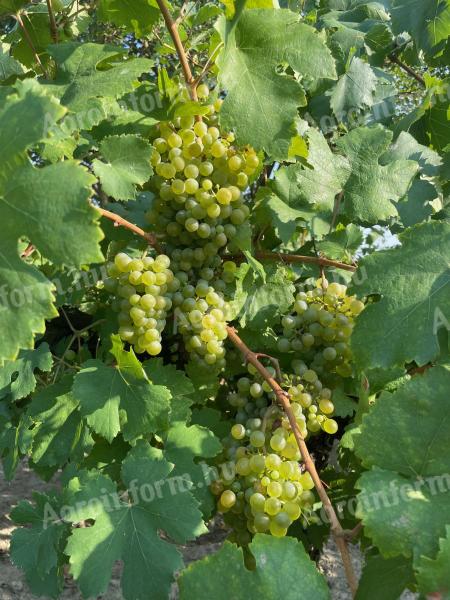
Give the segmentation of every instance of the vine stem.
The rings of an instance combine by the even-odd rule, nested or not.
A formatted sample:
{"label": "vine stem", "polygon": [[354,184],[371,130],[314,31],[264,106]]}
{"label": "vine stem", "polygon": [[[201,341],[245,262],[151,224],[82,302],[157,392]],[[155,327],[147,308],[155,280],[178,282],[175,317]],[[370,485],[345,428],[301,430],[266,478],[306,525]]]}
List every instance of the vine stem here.
{"label": "vine stem", "polygon": [[118,226],[122,226],[126,228],[147,240],[148,244],[154,247],[156,250],[161,251],[159,244],[154,235],[145,231],[136,225],[130,222],[118,215],[112,212],[100,207],[95,207],[101,214],[103,216],[114,222]]}
{"label": "vine stem", "polygon": [[424,87],[426,87],[425,81],[422,76],[415,71],[408,65],[402,61],[392,52],[388,57],[390,61],[398,66],[407,73],[411,76],[417,81]]}
{"label": "vine stem", "polygon": [[[263,260],[279,260],[286,263],[298,263],[317,264],[325,267],[334,267],[353,272],[358,268],[354,265],[351,265],[318,256],[307,256],[283,253],[264,251],[257,251],[255,254],[255,258]],[[234,257],[241,259],[241,255],[238,257]],[[244,258],[242,255],[242,261]]]}
{"label": "vine stem", "polygon": [[258,372],[274,391],[278,402],[287,416],[301,454],[305,467],[313,481],[330,522],[331,530],[342,559],[348,584],[354,598],[357,588],[357,580],[355,575],[345,534],[319,475],[296,420],[287,394],[259,360],[258,355],[249,349],[232,326],[227,326],[228,338],[241,353],[245,361],[253,365]]}
{"label": "vine stem", "polygon": [[49,12],[50,33],[53,41],[55,44],[58,43],[58,30],[56,22],[54,10],[53,9],[52,0],[46,0],[47,4],[48,14]]}
{"label": "vine stem", "polygon": [[189,94],[193,101],[197,101],[198,99],[196,88],[196,82],[192,74],[185,50],[180,38],[178,28],[178,24],[174,21],[164,0],[156,0],[163,16],[165,23],[173,41],[176,50],[180,61]]}
{"label": "vine stem", "polygon": [[18,12],[15,16],[15,18],[23,32],[24,37],[34,56],[38,65],[39,65],[42,70],[44,76],[48,79],[48,74],[41,60],[28,31],[23,22],[22,15]]}

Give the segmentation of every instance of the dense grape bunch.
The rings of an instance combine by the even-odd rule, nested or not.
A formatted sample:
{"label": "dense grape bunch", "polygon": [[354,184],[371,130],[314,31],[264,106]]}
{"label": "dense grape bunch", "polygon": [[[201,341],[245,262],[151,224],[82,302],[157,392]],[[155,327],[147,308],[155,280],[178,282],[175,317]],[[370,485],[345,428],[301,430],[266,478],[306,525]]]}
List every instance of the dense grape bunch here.
{"label": "dense grape bunch", "polygon": [[281,323],[282,329],[282,335],[278,342],[278,349],[282,352],[291,352],[300,353],[308,365],[320,375],[333,372],[345,378],[352,374],[351,357],[349,341],[354,325],[354,318],[364,310],[364,304],[353,296],[346,296],[346,286],[338,283],[329,284],[319,279],[314,287],[306,285],[301,286],[295,300],[292,313],[282,317]]}
{"label": "dense grape bunch", "polygon": [[171,122],[161,123],[153,143],[152,163],[156,173],[152,180],[152,187],[156,194],[155,202],[147,215],[148,221],[158,233],[166,238],[169,249],[183,246],[201,250],[205,258],[213,256],[230,243],[232,249],[232,241],[249,215],[250,210],[243,194],[261,162],[252,148],[239,149],[233,145],[234,137],[233,133],[222,135],[217,125],[217,114],[221,103],[218,99],[210,108],[210,114],[198,122],[191,116],[178,118]]}
{"label": "dense grape bunch", "polygon": [[161,254],[155,257],[132,258],[128,254],[121,252],[115,256],[114,262],[108,264],[107,268],[110,278],[107,282],[108,290],[117,294],[117,301],[113,304],[118,311],[119,333],[121,339],[132,345],[137,353],[147,353],[153,356],[157,355],[162,351],[161,340],[161,335],[166,325],[167,315],[172,306],[172,296],[180,288],[180,283],[171,270],[169,257]]}
{"label": "dense grape bunch", "polygon": [[[218,497],[217,506],[237,533],[237,538],[245,541],[249,534],[264,532],[279,537],[285,536],[290,525],[298,519],[311,520],[312,507],[314,502],[313,483],[309,474],[302,472],[300,465],[301,454],[287,417],[277,404],[275,396],[268,383],[259,379],[253,367],[249,366],[249,371],[253,378],[243,377],[238,380],[236,390],[229,393],[228,400],[231,409],[234,413],[234,424],[228,437],[224,440],[226,465],[218,479],[212,484],[212,490]],[[329,433],[337,432],[337,424],[330,416],[334,409],[331,399],[331,391],[323,387],[316,374],[300,361],[293,361],[292,368],[293,374],[283,382],[289,395],[294,416],[304,438],[322,429]],[[275,376],[274,370],[270,367],[271,374]]]}

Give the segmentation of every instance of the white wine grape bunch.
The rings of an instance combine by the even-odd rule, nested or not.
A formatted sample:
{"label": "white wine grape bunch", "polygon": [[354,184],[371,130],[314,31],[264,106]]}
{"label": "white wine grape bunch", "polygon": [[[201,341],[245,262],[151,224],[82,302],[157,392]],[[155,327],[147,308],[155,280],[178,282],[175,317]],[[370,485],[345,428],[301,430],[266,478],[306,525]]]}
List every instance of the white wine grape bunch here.
{"label": "white wine grape bunch", "polygon": [[115,304],[118,311],[119,333],[121,339],[132,345],[137,353],[147,353],[153,356],[157,355],[162,351],[161,340],[161,335],[166,325],[167,312],[172,308],[172,296],[180,288],[180,283],[170,269],[170,260],[168,256],[161,254],[155,257],[133,258],[121,251],[115,256],[114,261],[108,264],[107,268],[110,279],[106,283],[107,290],[117,294],[118,300]]}
{"label": "white wine grape bunch", "polygon": [[147,214],[147,219],[155,231],[167,240],[169,254],[172,248],[186,247],[202,249],[204,257],[214,256],[228,245],[236,236],[239,229],[248,218],[250,210],[243,193],[248,188],[249,180],[257,171],[260,161],[255,151],[249,147],[241,149],[233,146],[234,138],[233,133],[222,135],[217,125],[216,111],[220,108],[221,101],[217,100],[210,108],[210,114],[197,121],[191,116],[178,118],[173,121],[160,124],[157,137],[153,140],[153,152],[151,161],[156,173],[151,182],[156,198],[152,207]]}
{"label": "white wine grape bunch", "polygon": [[295,300],[292,313],[281,317],[282,335],[278,341],[278,349],[282,352],[292,352],[299,353],[307,364],[320,375],[328,373],[336,373],[342,377],[348,377],[352,375],[351,358],[351,353],[349,341],[354,325],[354,318],[361,313],[364,308],[364,304],[354,296],[348,296],[346,286],[338,283],[324,284],[320,278],[314,286],[304,285],[300,288]]}
{"label": "white wine grape bunch", "polygon": [[[248,369],[253,378],[241,377],[237,382],[236,390],[229,393],[228,401],[232,411],[236,411],[230,435],[224,439],[225,457],[228,461],[220,477],[211,486],[212,492],[218,496],[217,507],[236,532],[237,540],[245,544],[249,534],[264,532],[280,537],[285,536],[290,525],[298,519],[311,520],[314,500],[313,483],[309,474],[302,471],[299,464],[301,455],[288,419],[276,402],[275,396],[268,383],[260,380],[251,364]],[[321,429],[329,433],[337,432],[337,424],[330,416],[334,409],[331,399],[331,391],[323,387],[317,376],[300,361],[294,361],[292,366],[294,373],[286,382],[294,415],[304,438]],[[269,372],[275,376],[273,367],[268,367]]]}

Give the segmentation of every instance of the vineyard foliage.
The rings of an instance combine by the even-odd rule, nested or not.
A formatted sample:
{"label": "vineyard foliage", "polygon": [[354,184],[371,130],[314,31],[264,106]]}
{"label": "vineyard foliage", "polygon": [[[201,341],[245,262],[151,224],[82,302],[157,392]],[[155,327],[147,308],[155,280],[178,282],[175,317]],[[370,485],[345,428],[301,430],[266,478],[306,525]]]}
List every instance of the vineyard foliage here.
{"label": "vineyard foliage", "polygon": [[[11,561],[22,570],[33,595],[57,598],[71,576],[86,599],[106,593],[116,561],[122,562],[121,588],[125,600],[167,599],[176,580],[181,600],[246,597],[326,600],[331,594],[315,560],[331,533],[335,536],[353,595],[359,600],[396,600],[406,588],[426,597],[450,598],[450,227],[449,216],[450,134],[450,0],[233,0],[167,3],[159,0],[0,0],[0,216],[4,225],[0,241],[0,454],[5,478],[12,481],[23,460],[51,489],[12,507]],[[229,537],[219,552],[185,567],[181,548],[206,533],[211,522]],[[366,557],[358,588],[346,552],[357,541]]]}

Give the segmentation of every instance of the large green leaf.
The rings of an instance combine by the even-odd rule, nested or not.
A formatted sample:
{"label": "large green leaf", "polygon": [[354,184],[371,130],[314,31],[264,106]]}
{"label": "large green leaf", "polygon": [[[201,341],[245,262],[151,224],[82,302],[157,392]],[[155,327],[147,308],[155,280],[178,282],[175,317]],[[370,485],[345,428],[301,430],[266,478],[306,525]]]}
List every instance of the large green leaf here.
{"label": "large green leaf", "polygon": [[24,74],[24,69],[22,65],[9,54],[9,47],[0,43],[0,82],[6,82],[10,78],[20,75]]}
{"label": "large green leaf", "polygon": [[31,403],[27,409],[26,415],[33,424],[31,431],[31,456],[34,462],[41,466],[61,466],[68,461],[75,462],[82,459],[93,443],[89,430],[83,421],[79,409],[79,403],[71,391],[72,383],[72,378],[66,376],[55,384],[47,386],[34,395]]}
{"label": "large green leaf", "polygon": [[170,418],[172,423],[180,421],[189,422],[191,413],[190,407],[194,402],[194,387],[191,381],[183,371],[178,370],[174,365],[169,364],[163,365],[163,359],[155,357],[143,363],[143,367],[150,381],[154,384],[160,386],[165,386],[169,391],[171,395],[171,409]]}
{"label": "large green leaf", "polygon": [[73,161],[66,161],[38,169],[28,166],[16,170],[5,186],[4,198],[0,200],[0,216],[11,224],[11,234],[14,230],[17,238],[24,235],[48,258],[56,265],[79,266],[104,260],[98,244],[104,236],[97,222],[100,216],[94,207],[88,203],[93,192],[92,187],[96,180],[86,169]]}
{"label": "large green leaf", "polygon": [[323,78],[336,79],[336,73],[333,59],[326,45],[313,28],[299,22],[297,15],[289,10],[255,10],[242,11],[239,19],[227,24],[225,18],[219,19],[219,27],[225,47],[219,58],[219,85],[228,91],[219,116],[223,127],[235,131],[238,143],[250,144],[258,150],[265,149],[274,159],[287,157],[290,141],[294,134],[293,126],[297,113],[297,108],[305,103],[302,85],[291,76],[278,73],[277,68],[280,63],[287,63],[298,73],[305,85]]}
{"label": "large green leaf", "polygon": [[361,368],[388,367],[414,361],[421,366],[439,355],[438,330],[447,323],[450,312],[450,276],[448,268],[448,257],[450,253],[450,225],[443,222],[431,222],[416,226],[406,231],[399,237],[403,246],[375,253],[361,260],[352,291],[361,297],[372,294],[379,294],[382,298],[368,306],[358,318],[351,340],[355,361]]}
{"label": "large green leaf", "polygon": [[153,172],[150,162],[151,152],[151,145],[139,136],[131,135],[113,136],[104,139],[100,145],[100,152],[105,162],[97,159],[93,161],[93,168],[95,173],[99,178],[104,192],[117,200],[127,200],[136,198],[136,185],[141,185],[147,181]]}
{"label": "large green leaf", "polygon": [[98,16],[101,21],[110,21],[116,25],[125,27],[127,31],[134,32],[138,38],[152,30],[153,25],[157,22],[160,16],[160,12],[156,0],[101,0],[98,9]]}
{"label": "large green leaf", "polygon": [[253,599],[270,600],[280,596],[287,600],[327,600],[330,596],[325,580],[305,551],[301,542],[289,537],[280,539],[258,533],[248,547],[256,560],[256,570],[250,571],[244,566],[242,549],[227,541],[219,552],[200,561],[195,562],[184,571],[179,578],[180,600],[206,600],[212,598],[216,600],[227,600],[245,597]]}
{"label": "large green leaf", "polygon": [[350,167],[346,158],[332,152],[328,143],[323,134],[315,129],[309,129],[308,134],[309,150],[307,160],[311,168],[296,169],[296,174],[301,196],[319,210],[332,212],[336,195],[341,192],[350,172]]}
{"label": "large green leaf", "polygon": [[112,351],[116,361],[116,366],[109,366],[97,359],[92,359],[85,362],[74,380],[73,393],[80,405],[80,410],[93,430],[110,442],[122,431],[125,439],[129,441],[141,435],[166,429],[169,422],[170,403],[171,395],[166,387],[152,384],[148,379],[139,361],[132,350],[126,352],[115,338]]}
{"label": "large green leaf", "polygon": [[369,558],[364,567],[358,588],[355,600],[379,600],[381,596],[385,600],[397,600],[410,582],[415,580],[410,562],[403,557],[398,557],[386,559],[378,555]]}
{"label": "large green leaf", "polygon": [[347,121],[348,116],[355,117],[355,111],[358,112],[362,109],[371,107],[373,103],[373,96],[377,82],[377,77],[369,64],[355,56],[351,61],[346,72],[339,79],[330,96],[330,105],[335,115],[339,121]]}
{"label": "large green leaf", "polygon": [[445,538],[441,539],[439,553],[435,559],[430,559],[425,557],[420,561],[418,571],[418,581],[420,590],[424,593],[440,592],[443,595],[441,600],[448,600],[450,592],[450,572],[449,568],[450,562],[450,526],[447,526]]}
{"label": "large green leaf", "polygon": [[450,0],[392,0],[391,15],[394,33],[400,33],[407,31],[414,39],[418,48],[423,50],[427,53],[431,53],[441,41],[446,40],[450,35]]}
{"label": "large green leaf", "polygon": [[161,451],[150,446],[147,442],[139,441],[125,459],[122,469],[122,480],[127,488],[131,503],[121,501],[113,481],[97,472],[83,472],[70,482],[67,505],[74,507],[67,519],[74,522],[95,519],[93,527],[73,529],[65,551],[70,558],[71,571],[85,597],[92,597],[105,592],[110,579],[113,565],[118,559],[123,561],[122,589],[125,600],[141,600],[145,598],[167,598],[173,581],[174,573],[182,567],[181,555],[174,544],[161,539],[159,532],[163,529],[176,543],[184,543],[206,531],[196,500],[176,477],[171,476],[173,465],[164,459]]}
{"label": "large green leaf", "polygon": [[438,174],[442,163],[442,159],[437,152],[426,146],[419,144],[412,135],[407,132],[402,131],[390,148],[383,154],[380,160],[381,164],[388,164],[395,160],[413,160],[418,162],[420,171],[425,175],[432,177]]}
{"label": "large green leaf", "polygon": [[14,522],[22,526],[29,525],[29,527],[21,527],[14,530],[12,534],[11,545],[11,561],[25,572],[27,582],[34,594],[49,596],[56,599],[61,592],[64,581],[64,572],[62,562],[62,553],[66,537],[68,533],[68,526],[57,518],[61,506],[60,501],[55,494],[42,494],[34,493],[35,506],[27,501],[22,501],[11,511],[11,517]]}
{"label": "large green leaf", "polygon": [[16,360],[12,361],[6,361],[0,369],[0,399],[9,394],[13,401],[23,398],[35,390],[36,385],[35,370],[46,372],[51,371],[53,360],[48,344],[44,342],[35,349],[31,350],[22,350]]}
{"label": "large green leaf", "polygon": [[[49,134],[48,121],[55,122],[62,118],[67,110],[58,104],[54,99],[44,94],[41,86],[35,81],[30,79],[23,82],[18,82],[15,89],[5,100],[0,107],[0,129],[2,133],[2,143],[0,147],[0,190],[3,179],[17,166],[18,162],[24,155],[25,150],[39,142]],[[23,127],[25,121],[27,126]]]}
{"label": "large green leaf", "polygon": [[175,465],[171,476],[177,476],[193,484],[192,493],[201,504],[202,509],[205,514],[209,514],[213,507],[212,496],[209,490],[209,485],[214,479],[212,470],[204,461],[200,464],[195,463],[196,459],[205,459],[214,457],[221,451],[222,446],[219,440],[209,429],[198,425],[186,426],[183,422],[174,424],[169,430],[165,439],[164,450],[164,457]]}
{"label": "large green leaf", "polygon": [[103,97],[118,98],[133,89],[133,85],[141,74],[150,69],[153,64],[151,60],[143,58],[124,60],[123,53],[119,48],[100,44],[67,42],[49,47],[49,52],[56,62],[57,72],[55,79],[47,82],[46,86],[52,94],[60,98],[61,103],[74,111],[87,111],[92,107],[90,100],[94,98]]}
{"label": "large green leaf", "polygon": [[361,223],[374,224],[397,215],[397,210],[394,203],[405,195],[418,169],[417,163],[413,161],[395,160],[386,165],[380,165],[379,160],[381,155],[387,150],[392,139],[392,132],[379,125],[374,127],[360,127],[353,130],[338,141],[337,145],[346,155],[350,163],[351,172],[344,188],[344,212],[350,219]]}
{"label": "large green leaf", "polygon": [[358,482],[359,494],[358,515],[363,521],[366,535],[370,536],[385,557],[402,555],[413,559],[416,563],[421,555],[434,556],[438,549],[438,539],[445,535],[445,527],[450,519],[450,505],[448,501],[450,458],[450,415],[448,409],[448,392],[450,384],[450,369],[443,367],[434,367],[421,376],[416,377],[399,388],[394,394],[383,393],[363,420],[360,433],[355,442],[355,450],[365,466],[372,469],[362,475]]}

